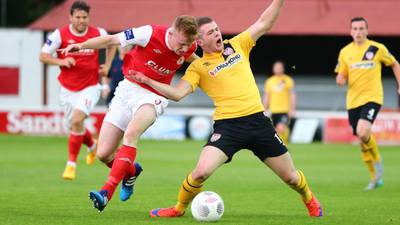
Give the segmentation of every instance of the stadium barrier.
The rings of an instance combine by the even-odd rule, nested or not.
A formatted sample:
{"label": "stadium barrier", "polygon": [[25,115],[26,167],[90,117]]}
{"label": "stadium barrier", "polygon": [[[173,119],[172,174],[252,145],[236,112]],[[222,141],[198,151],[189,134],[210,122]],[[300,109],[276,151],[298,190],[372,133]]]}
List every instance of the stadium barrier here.
{"label": "stadium barrier", "polygon": [[[347,112],[309,111],[297,111],[292,132],[291,141],[297,143],[308,143],[314,141],[322,141],[326,143],[355,143],[357,140],[353,135],[347,120]],[[161,116],[151,128],[147,130],[143,137],[149,139],[169,139],[182,140],[188,138],[199,140],[204,140],[212,133],[212,116],[213,110],[209,108],[167,108],[165,115]],[[0,110],[0,133],[31,135],[67,135],[67,130],[63,121],[63,113],[58,109],[14,109],[12,110]],[[375,122],[372,128],[373,132],[379,143],[383,144],[396,145],[400,144],[400,114],[395,112],[381,112]],[[91,115],[85,122],[85,126],[94,134],[98,134],[106,111],[105,107],[97,107]],[[318,132],[321,132],[320,138],[316,137]]]}

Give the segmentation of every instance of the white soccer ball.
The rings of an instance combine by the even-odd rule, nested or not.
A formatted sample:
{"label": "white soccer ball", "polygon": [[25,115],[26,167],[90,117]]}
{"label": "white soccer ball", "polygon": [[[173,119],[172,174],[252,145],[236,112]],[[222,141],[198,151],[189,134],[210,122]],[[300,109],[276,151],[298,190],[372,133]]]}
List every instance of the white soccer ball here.
{"label": "white soccer ball", "polygon": [[192,202],[191,207],[192,216],[198,221],[203,222],[214,222],[220,220],[224,212],[224,204],[222,199],[217,193],[210,191],[204,191],[196,195]]}

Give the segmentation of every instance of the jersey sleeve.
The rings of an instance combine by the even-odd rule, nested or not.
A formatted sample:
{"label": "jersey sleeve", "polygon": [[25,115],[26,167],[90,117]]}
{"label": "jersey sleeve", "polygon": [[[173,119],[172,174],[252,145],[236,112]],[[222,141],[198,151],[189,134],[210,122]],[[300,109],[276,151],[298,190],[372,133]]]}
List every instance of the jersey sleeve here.
{"label": "jersey sleeve", "polygon": [[390,66],[394,64],[393,63],[397,60],[395,58],[384,45],[381,45],[380,48],[380,53],[381,51],[380,57],[380,61],[386,65],[386,66]]}
{"label": "jersey sleeve", "polygon": [[100,35],[100,36],[104,36],[108,35],[108,32],[103,28],[98,27],[98,28]]}
{"label": "jersey sleeve", "polygon": [[143,26],[136,28],[131,28],[117,34],[118,37],[121,45],[123,47],[130,45],[138,45],[144,47],[148,44],[152,35],[153,30],[151,26],[149,25],[145,25],[147,26]]}
{"label": "jersey sleeve", "polygon": [[243,32],[234,37],[229,41],[232,42],[238,42],[241,48],[248,58],[249,58],[250,52],[255,45],[255,43],[251,36],[249,30],[248,32],[247,30]]}
{"label": "jersey sleeve", "polygon": [[57,29],[47,37],[45,43],[42,48],[41,51],[45,53],[52,54],[54,54],[56,51],[61,45],[62,40],[61,39],[61,35],[59,30]]}
{"label": "jersey sleeve", "polygon": [[343,51],[340,51],[337,64],[335,68],[335,73],[345,75],[347,76],[348,74],[348,66],[345,61],[344,59],[344,55]]}
{"label": "jersey sleeve", "polygon": [[187,69],[182,79],[183,80],[187,81],[192,87],[192,92],[194,92],[198,86],[200,81],[200,75],[198,71],[196,70],[195,65],[194,63],[191,63],[189,67]]}

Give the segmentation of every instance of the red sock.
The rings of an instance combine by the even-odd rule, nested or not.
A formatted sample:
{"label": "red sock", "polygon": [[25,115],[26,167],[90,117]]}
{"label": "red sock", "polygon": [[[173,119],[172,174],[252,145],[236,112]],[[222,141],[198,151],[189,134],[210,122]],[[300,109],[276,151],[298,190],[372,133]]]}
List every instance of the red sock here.
{"label": "red sock", "polygon": [[69,160],[71,162],[76,162],[84,137],[84,136],[80,134],[76,134],[70,133],[68,142]]}
{"label": "red sock", "polygon": [[106,162],[107,167],[109,167],[111,169],[113,165],[114,162],[114,158],[113,160],[107,163]]}
{"label": "red sock", "polygon": [[89,147],[89,148],[93,146],[94,142],[93,137],[92,139],[92,135],[88,129],[85,129],[84,137],[83,142],[85,145]]}
{"label": "red sock", "polygon": [[135,160],[136,156],[136,148],[124,145],[120,147],[114,159],[114,162],[112,166],[110,174],[106,183],[102,188],[102,190],[107,190],[108,194],[108,199],[110,200],[117,186],[124,177],[131,169]]}

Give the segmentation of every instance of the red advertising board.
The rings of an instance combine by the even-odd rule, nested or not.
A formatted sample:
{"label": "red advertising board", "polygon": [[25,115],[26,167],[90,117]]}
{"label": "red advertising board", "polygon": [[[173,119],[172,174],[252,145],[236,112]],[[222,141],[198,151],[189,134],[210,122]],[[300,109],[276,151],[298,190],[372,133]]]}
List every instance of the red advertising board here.
{"label": "red advertising board", "polygon": [[[49,111],[0,111],[0,133],[20,134],[39,135],[65,135],[67,130],[64,124],[63,117],[63,113],[59,112]],[[103,120],[106,113],[92,113],[89,118],[85,122],[85,126],[94,134],[98,134]]]}
{"label": "red advertising board", "polygon": [[[357,138],[352,134],[352,130],[347,119],[348,118],[327,118],[324,123],[323,136],[323,141],[326,143],[349,143],[357,141]],[[377,140],[381,144],[400,144],[400,120],[399,116],[386,116],[382,113],[384,115],[378,117],[374,123],[372,131]]]}

